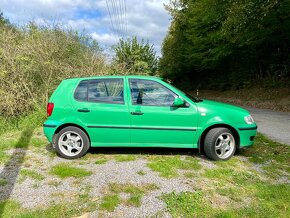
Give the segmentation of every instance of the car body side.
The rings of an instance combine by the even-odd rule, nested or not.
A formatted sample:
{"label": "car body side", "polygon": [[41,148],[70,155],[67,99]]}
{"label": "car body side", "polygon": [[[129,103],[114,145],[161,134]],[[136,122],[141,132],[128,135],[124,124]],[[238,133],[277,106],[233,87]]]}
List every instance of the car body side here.
{"label": "car body side", "polygon": [[[217,127],[227,127],[234,133],[237,145],[241,147],[253,145],[257,129],[256,124],[246,124],[244,120],[245,116],[249,115],[248,111],[241,108],[227,104],[206,100],[199,102],[195,102],[186,96],[186,94],[160,79],[156,77],[140,76],[99,76],[97,77],[79,78],[67,79],[62,81],[49,100],[49,102],[53,102],[55,106],[52,114],[44,123],[44,132],[49,142],[53,143],[53,136],[66,126],[75,126],[80,128],[87,133],[92,147],[120,146],[145,147],[165,147],[188,148],[198,148],[202,145],[205,134],[212,128]],[[172,139],[172,143],[163,143],[161,139],[160,142],[148,143],[148,130],[139,128],[137,137],[141,137],[140,143],[132,142],[132,130],[138,128],[132,124],[130,113],[132,106],[129,83],[129,79],[138,79],[156,81],[174,92],[181,98],[187,102],[187,109],[177,108],[175,110],[186,110],[191,112],[185,115],[193,121],[190,127],[188,123],[183,125],[183,120],[175,120],[182,129],[175,129],[178,137]],[[100,123],[101,128],[90,128],[89,124],[85,123],[78,111],[77,100],[74,99],[74,93],[79,83],[84,80],[97,79],[108,79],[119,78],[124,80],[124,105],[118,105],[103,103],[90,103],[96,107],[101,106],[104,111],[101,115],[100,119],[107,119],[106,123],[109,123],[108,128]],[[158,122],[158,119],[152,119],[147,122]],[[159,131],[160,138],[164,137],[162,131]],[[174,129],[174,124],[167,128]],[[158,131],[151,127],[151,131]],[[115,124],[116,119],[118,124],[116,128]],[[183,139],[188,141],[182,144]],[[103,141],[101,138],[109,139]],[[164,113],[171,113],[166,110]],[[172,131],[173,136],[175,131]],[[187,138],[192,137],[192,140]]]}

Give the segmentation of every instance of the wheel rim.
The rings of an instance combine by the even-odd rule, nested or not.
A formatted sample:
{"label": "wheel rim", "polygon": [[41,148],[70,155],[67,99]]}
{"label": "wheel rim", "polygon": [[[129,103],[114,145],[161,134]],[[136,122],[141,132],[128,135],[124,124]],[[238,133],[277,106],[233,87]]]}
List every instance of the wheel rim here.
{"label": "wheel rim", "polygon": [[67,131],[61,135],[58,141],[59,148],[63,154],[67,155],[68,156],[75,156],[79,154],[82,151],[83,147],[83,140],[81,136],[77,133],[73,131]]}
{"label": "wheel rim", "polygon": [[232,155],[233,151],[234,153],[235,144],[235,140],[233,136],[229,133],[224,133],[220,134],[215,143],[215,151],[217,156],[222,159],[225,159]]}

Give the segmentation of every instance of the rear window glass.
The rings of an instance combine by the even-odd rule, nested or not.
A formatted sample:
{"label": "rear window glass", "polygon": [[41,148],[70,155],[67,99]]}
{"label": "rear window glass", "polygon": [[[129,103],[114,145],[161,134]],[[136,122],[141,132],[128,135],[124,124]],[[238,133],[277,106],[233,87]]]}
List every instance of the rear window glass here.
{"label": "rear window glass", "polygon": [[87,80],[80,82],[75,92],[75,99],[80,101],[99,102],[110,103],[119,104],[123,104],[124,102],[123,83],[123,79],[95,79],[93,80]]}
{"label": "rear window glass", "polygon": [[75,92],[75,95],[74,96],[76,100],[83,101],[87,101],[87,97],[88,93],[87,88],[87,82],[89,81],[81,81],[78,86]]}

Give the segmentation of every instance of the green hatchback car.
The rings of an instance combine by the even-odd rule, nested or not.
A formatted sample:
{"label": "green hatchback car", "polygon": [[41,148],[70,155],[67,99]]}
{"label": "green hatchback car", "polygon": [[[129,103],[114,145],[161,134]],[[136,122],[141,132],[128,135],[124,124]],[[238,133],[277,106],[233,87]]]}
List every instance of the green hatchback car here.
{"label": "green hatchback car", "polygon": [[213,160],[227,160],[234,154],[237,148],[253,145],[257,130],[257,126],[248,111],[239,107],[213,101],[199,99],[188,95],[157,77],[141,76],[102,76],[98,77],[76,78],[63,80],[51,96],[47,108],[48,117],[44,124],[44,132],[49,142],[53,144],[58,154],[65,158],[72,159],[83,156],[90,147],[159,147],[182,148],[196,148],[205,153],[207,157]]}

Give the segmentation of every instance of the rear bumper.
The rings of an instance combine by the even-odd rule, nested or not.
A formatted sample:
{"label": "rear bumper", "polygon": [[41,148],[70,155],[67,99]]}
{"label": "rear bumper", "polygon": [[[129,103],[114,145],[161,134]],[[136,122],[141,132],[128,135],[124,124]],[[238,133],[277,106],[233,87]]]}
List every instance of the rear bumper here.
{"label": "rear bumper", "polygon": [[254,144],[254,139],[257,134],[257,127],[255,124],[254,126],[250,126],[246,127],[245,126],[238,128],[239,133],[240,137],[240,147],[244,147],[251,146]]}
{"label": "rear bumper", "polygon": [[53,136],[56,129],[56,126],[49,126],[44,124],[43,126],[43,130],[44,134],[49,142],[52,143],[53,141]]}
{"label": "rear bumper", "polygon": [[43,126],[43,130],[44,134],[49,142],[52,143],[53,141],[53,137],[57,128],[61,125],[61,123],[57,121],[48,120],[44,122]]}

